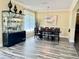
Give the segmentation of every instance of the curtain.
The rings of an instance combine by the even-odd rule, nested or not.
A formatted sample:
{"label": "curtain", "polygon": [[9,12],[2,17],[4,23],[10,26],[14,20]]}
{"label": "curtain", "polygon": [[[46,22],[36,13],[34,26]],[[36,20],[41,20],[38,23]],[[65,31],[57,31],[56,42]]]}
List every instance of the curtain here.
{"label": "curtain", "polygon": [[25,14],[24,21],[24,30],[26,30],[26,32],[34,31],[35,25],[35,16],[27,14],[26,16]]}

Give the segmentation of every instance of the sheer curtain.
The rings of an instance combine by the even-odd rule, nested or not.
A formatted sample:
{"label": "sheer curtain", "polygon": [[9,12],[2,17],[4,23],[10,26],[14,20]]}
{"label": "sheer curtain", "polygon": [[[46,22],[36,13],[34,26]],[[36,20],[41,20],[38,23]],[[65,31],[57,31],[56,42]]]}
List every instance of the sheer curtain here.
{"label": "sheer curtain", "polygon": [[27,33],[28,32],[34,31],[35,25],[35,16],[28,14],[26,14],[24,18],[24,31],[25,29]]}

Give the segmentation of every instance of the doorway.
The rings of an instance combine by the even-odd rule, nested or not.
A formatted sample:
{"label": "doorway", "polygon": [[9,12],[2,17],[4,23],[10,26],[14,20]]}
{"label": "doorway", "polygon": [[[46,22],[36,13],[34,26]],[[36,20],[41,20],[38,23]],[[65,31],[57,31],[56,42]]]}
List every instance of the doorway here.
{"label": "doorway", "polygon": [[79,56],[79,13],[77,11],[76,21],[75,32],[75,47],[77,51],[77,52]]}

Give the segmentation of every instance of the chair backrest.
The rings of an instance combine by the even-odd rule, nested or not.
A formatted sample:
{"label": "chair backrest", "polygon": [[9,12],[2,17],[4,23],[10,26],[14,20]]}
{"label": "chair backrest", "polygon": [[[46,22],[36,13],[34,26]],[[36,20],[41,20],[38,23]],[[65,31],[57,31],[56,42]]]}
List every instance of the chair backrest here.
{"label": "chair backrest", "polygon": [[59,34],[60,32],[60,28],[55,28],[54,30],[54,34]]}
{"label": "chair backrest", "polygon": [[49,27],[45,27],[45,31],[49,32],[47,31],[49,31]]}
{"label": "chair backrest", "polygon": [[34,30],[35,33],[38,33],[39,29],[38,27],[35,27]]}
{"label": "chair backrest", "polygon": [[54,29],[54,27],[51,27],[49,29],[51,33]]}

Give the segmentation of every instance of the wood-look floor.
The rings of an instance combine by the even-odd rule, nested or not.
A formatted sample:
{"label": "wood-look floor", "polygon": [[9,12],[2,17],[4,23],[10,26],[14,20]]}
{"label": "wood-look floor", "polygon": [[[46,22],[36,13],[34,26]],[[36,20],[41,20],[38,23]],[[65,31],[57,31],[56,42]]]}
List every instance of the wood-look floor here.
{"label": "wood-look floor", "polygon": [[59,43],[58,45],[57,42],[42,40],[36,39],[38,38],[30,37],[32,38],[27,38],[25,42],[22,42],[11,47],[6,48],[8,47],[4,47],[0,48],[0,59],[79,59],[79,58],[75,49],[74,46],[71,45],[67,39],[61,38],[60,42]]}

